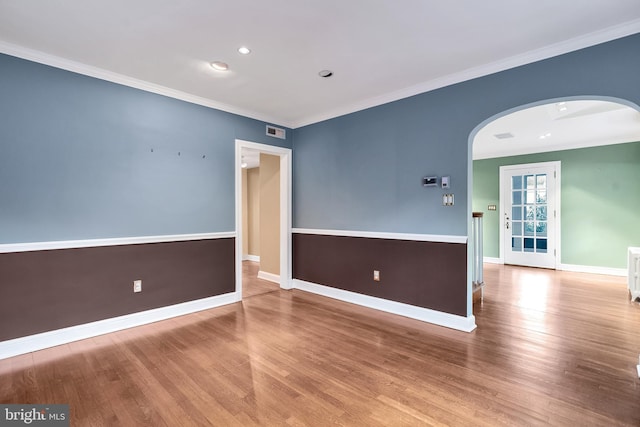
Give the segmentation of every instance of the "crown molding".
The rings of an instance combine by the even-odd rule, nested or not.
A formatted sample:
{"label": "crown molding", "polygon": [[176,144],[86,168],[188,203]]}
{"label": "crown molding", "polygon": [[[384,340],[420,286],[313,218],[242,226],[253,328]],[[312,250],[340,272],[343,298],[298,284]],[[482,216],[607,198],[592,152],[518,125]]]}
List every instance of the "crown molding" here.
{"label": "crown molding", "polygon": [[488,150],[472,155],[472,160],[482,160],[525,155],[535,154],[543,152],[552,152],[587,148],[636,143],[640,140],[640,138],[623,138],[621,139],[613,139],[603,140],[599,139],[593,140],[587,140],[589,139],[567,142],[560,142],[552,145],[548,145],[541,149],[531,145],[526,145],[514,147],[509,147],[508,149],[494,150]]}
{"label": "crown molding", "polygon": [[455,84],[546,59],[575,51],[631,35],[640,33],[640,18],[629,22],[577,37],[481,66],[475,67],[385,94],[367,99],[363,101],[331,110],[324,113],[308,117],[292,123],[292,128],[298,128],[388,103]]}
{"label": "crown molding", "polygon": [[206,98],[184,92],[135,78],[71,60],[6,42],[0,40],[0,53],[65,70],[87,76],[118,84],[202,106],[258,120],[270,124],[291,128],[290,123],[271,116],[225,104]]}
{"label": "crown molding", "polygon": [[9,55],[92,77],[203,106],[294,129],[367,109],[448,86],[567,53],[635,34],[640,32],[640,18],[625,23],[587,34],[481,66],[475,67],[405,88],[334,109],[298,120],[286,120],[233,106],[120,74],[39,51],[0,41],[0,52]]}

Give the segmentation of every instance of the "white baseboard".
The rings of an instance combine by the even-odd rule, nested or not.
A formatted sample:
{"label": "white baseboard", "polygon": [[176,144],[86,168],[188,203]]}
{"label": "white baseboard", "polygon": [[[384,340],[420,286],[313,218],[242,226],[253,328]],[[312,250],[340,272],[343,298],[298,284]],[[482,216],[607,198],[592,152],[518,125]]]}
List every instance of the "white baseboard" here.
{"label": "white baseboard", "polygon": [[243,255],[243,261],[249,261],[256,262],[260,262],[260,256],[254,255]]}
{"label": "white baseboard", "polygon": [[240,301],[241,297],[234,292],[226,294],[159,308],[103,320],[42,333],[0,342],[0,360],[18,355],[64,344],[146,324],[225,305]]}
{"label": "white baseboard", "polygon": [[499,258],[491,257],[483,257],[483,261],[484,263],[495,264],[504,264],[504,263],[503,259]]}
{"label": "white baseboard", "polygon": [[615,268],[592,266],[577,265],[565,264],[559,264],[558,270],[574,272],[597,274],[617,276],[626,277],[628,273],[626,269],[622,268]]}
{"label": "white baseboard", "polygon": [[356,293],[313,283],[303,281],[295,278],[292,283],[294,288],[321,295],[346,302],[418,320],[466,332],[472,332],[476,327],[474,316],[466,317],[451,314],[379,298]]}
{"label": "white baseboard", "polygon": [[277,283],[279,284],[280,282],[280,275],[278,275],[271,273],[265,272],[260,270],[257,275],[257,278]]}

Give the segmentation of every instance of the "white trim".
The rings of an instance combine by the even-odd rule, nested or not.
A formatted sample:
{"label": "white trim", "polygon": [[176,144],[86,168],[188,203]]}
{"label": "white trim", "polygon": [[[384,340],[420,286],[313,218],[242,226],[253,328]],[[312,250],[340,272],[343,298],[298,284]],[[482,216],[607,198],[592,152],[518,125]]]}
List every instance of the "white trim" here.
{"label": "white trim", "polygon": [[[627,270],[623,268],[617,268],[593,266],[580,265],[564,264],[558,264],[557,269],[563,271],[578,272],[582,273],[597,274],[627,277]],[[483,258],[484,263],[493,264],[504,264],[504,260],[500,258],[488,257]]]}
{"label": "white trim", "polygon": [[254,255],[244,255],[243,257],[243,261],[245,261],[260,262],[260,256]]}
{"label": "white trim", "polygon": [[634,301],[640,297],[640,247],[628,247],[627,270],[627,287],[629,291],[631,301]]}
{"label": "white trim", "polygon": [[462,331],[467,332],[473,331],[476,327],[474,316],[465,317],[428,309],[375,297],[360,294],[304,281],[294,278],[293,283],[295,288],[312,293],[354,304],[402,316]]}
{"label": "white trim", "polygon": [[91,77],[168,97],[230,113],[239,115],[270,123],[291,128],[291,123],[251,110],[241,108],[198,96],[164,86],[142,80],[71,60],[6,42],[0,40],[0,52],[9,55]]}
{"label": "white trim", "polygon": [[405,88],[321,113],[292,121],[280,119],[250,110],[240,108],[127,76],[39,51],[0,41],[0,52],[13,56],[142,90],[231,113],[295,129],[301,127],[370,108],[473,79],[571,52],[634,34],[640,32],[640,19],[631,21],[567,40],[548,46],[480,66],[461,71]]}
{"label": "white trim", "polygon": [[[499,158],[519,156],[542,153],[540,152],[549,153],[558,151],[575,150],[584,148],[599,147],[612,145],[633,144],[637,142],[637,137],[630,140],[626,139],[622,140],[606,140],[598,139],[596,140],[582,139],[578,141],[566,142],[564,139],[552,145],[546,145],[542,151],[540,147],[535,145],[529,146],[521,145],[513,145],[508,147],[508,151],[501,149],[491,152],[485,152],[479,155],[473,154],[473,160],[495,159]],[[583,96],[581,98],[591,101],[600,98],[595,96]],[[562,98],[562,102],[566,102],[574,99],[578,97]]]}
{"label": "white trim", "polygon": [[6,358],[68,343],[155,322],[237,302],[240,300],[237,292],[226,294],[178,304],[149,310],[56,330],[0,342],[0,359]]}
{"label": "white trim", "polygon": [[128,237],[118,238],[59,241],[0,244],[0,253],[9,253],[35,251],[65,249],[110,246],[173,242],[216,239],[227,238],[235,238],[235,232],[221,232],[217,233],[207,233],[153,236]]}
{"label": "white trim", "polygon": [[610,275],[615,276],[627,277],[627,270],[623,268],[600,267],[598,266],[575,265],[569,264],[559,264],[558,269],[564,271],[576,272],[594,274]]}
{"label": "white trim", "polygon": [[333,230],[315,229],[293,228],[291,232],[298,234],[326,235],[333,236],[356,237],[387,239],[431,242],[450,243],[467,243],[467,236],[457,235],[443,235],[421,234],[396,233],[386,232],[355,231],[345,230]]}
{"label": "white trim", "polygon": [[280,284],[280,275],[278,275],[260,270],[257,275],[257,278],[265,280],[276,283]]}
{"label": "white trim", "polygon": [[640,32],[640,19],[631,21],[567,40],[555,44],[507,58],[484,65],[448,75],[393,92],[370,98],[360,102],[345,106],[293,122],[290,127],[297,128],[381,105],[462,82],[492,74],[509,69],[543,60],[634,34]]}
{"label": "white trim", "polygon": [[292,161],[292,149],[258,143],[237,139],[235,139],[235,202],[236,256],[236,291],[241,297],[242,293],[243,274],[242,263],[243,256],[242,243],[243,239],[242,220],[242,172],[241,163],[242,149],[246,148],[268,154],[279,156],[280,160],[280,267],[279,285],[283,289],[292,289],[292,249],[291,229],[292,207],[292,185],[291,181]]}

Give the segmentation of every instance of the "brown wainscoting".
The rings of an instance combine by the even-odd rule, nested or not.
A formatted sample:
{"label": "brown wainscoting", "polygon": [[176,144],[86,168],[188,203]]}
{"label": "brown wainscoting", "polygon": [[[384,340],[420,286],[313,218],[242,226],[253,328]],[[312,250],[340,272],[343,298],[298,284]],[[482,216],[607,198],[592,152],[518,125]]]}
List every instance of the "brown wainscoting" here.
{"label": "brown wainscoting", "polygon": [[[371,238],[300,234],[294,233],[293,238],[293,278],[305,281],[448,313],[466,317],[467,283],[467,244],[398,240]],[[373,270],[379,270],[381,281],[377,282],[373,280]]]}
{"label": "brown wainscoting", "polygon": [[[40,251],[0,254],[0,341],[6,340],[180,303],[228,293],[235,291],[235,238],[203,240]],[[142,279],[142,293],[133,293],[133,280]]]}

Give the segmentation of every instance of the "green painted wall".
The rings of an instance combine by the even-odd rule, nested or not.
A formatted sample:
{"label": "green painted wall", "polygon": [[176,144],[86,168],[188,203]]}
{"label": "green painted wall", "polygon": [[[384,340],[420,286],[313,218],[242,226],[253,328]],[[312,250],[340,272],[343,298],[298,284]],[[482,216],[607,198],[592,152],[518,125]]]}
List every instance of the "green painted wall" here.
{"label": "green painted wall", "polygon": [[544,153],[473,161],[473,211],[484,212],[484,256],[499,258],[499,243],[500,211],[488,211],[487,206],[491,204],[499,205],[499,166],[553,161],[561,161],[561,263],[577,265],[617,268],[626,268],[628,246],[640,246],[640,142]]}

